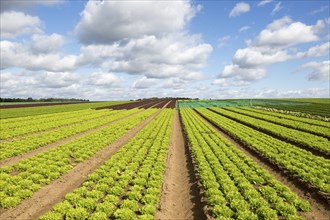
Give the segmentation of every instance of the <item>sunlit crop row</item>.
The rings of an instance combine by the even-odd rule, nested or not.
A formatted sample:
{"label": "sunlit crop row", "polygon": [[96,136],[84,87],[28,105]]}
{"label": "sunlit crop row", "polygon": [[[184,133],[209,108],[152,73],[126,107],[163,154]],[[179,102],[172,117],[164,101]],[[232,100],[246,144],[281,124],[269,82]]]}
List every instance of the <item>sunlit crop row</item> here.
{"label": "sunlit crop row", "polygon": [[[112,111],[107,114],[109,115],[96,119],[98,120],[91,120],[83,121],[80,123],[76,123],[54,130],[47,131],[39,133],[24,137],[20,139],[15,139],[11,141],[0,144],[1,148],[0,159],[4,159],[21,154],[28,151],[36,149],[45,145],[53,143],[60,140],[82,132],[89,130],[116,120],[125,117],[141,110],[137,109],[132,109],[128,110]],[[89,113],[92,116],[94,112],[98,113],[95,110]],[[79,118],[79,115],[76,117]]]}
{"label": "sunlit crop row", "polygon": [[218,108],[213,108],[211,109],[225,116],[235,120],[259,130],[281,138],[282,140],[294,142],[296,144],[305,146],[314,149],[327,153],[330,153],[330,141],[326,138],[305,132],[297,130],[262,120],[248,116],[240,114],[226,110]]}
{"label": "sunlit crop row", "polygon": [[272,136],[263,133],[223,116],[206,109],[198,109],[196,110],[216,124],[232,136],[241,143],[250,147],[260,154],[264,156],[274,163],[290,171],[293,175],[297,175],[302,181],[306,181],[311,185],[315,187],[320,191],[327,193],[330,193],[330,161],[322,157],[314,155],[310,152],[272,137]]}
{"label": "sunlit crop row", "polygon": [[100,150],[104,148],[123,135],[128,131],[155,113],[159,109],[148,109],[138,114],[115,123],[100,130],[76,139],[57,147],[38,154],[27,159],[22,160],[14,165],[0,168],[0,201],[1,207],[6,208],[15,207],[24,199],[29,197],[42,186],[48,184],[53,180],[57,179],[79,163],[91,157]]}
{"label": "sunlit crop row", "polygon": [[60,115],[56,114],[54,115],[50,115],[46,118],[34,119],[32,116],[30,120],[23,122],[20,121],[8,123],[1,123],[1,127],[0,140],[4,140],[10,138],[18,136],[35,132],[39,132],[75,123],[77,123],[99,117],[105,116],[116,113],[116,111],[111,112],[106,110],[99,111],[91,110],[82,110],[84,111],[72,112],[70,114],[66,114]]}
{"label": "sunlit crop row", "polygon": [[207,205],[211,210],[212,216],[218,219],[275,219],[285,217],[288,219],[302,219],[297,214],[297,210],[304,211],[309,211],[310,207],[309,203],[302,200],[287,187],[282,184],[273,177],[264,169],[257,164],[238,149],[209,125],[199,116],[190,109],[181,109],[181,115],[185,130],[188,137],[190,147],[196,164],[196,168],[200,176],[200,180],[203,187]]}
{"label": "sunlit crop row", "polygon": [[[311,124],[316,122],[320,122],[322,121],[310,120],[312,119],[307,119],[303,122],[294,120],[293,116],[292,115],[290,119],[288,118],[283,118],[283,114],[279,116],[274,116],[265,114],[264,115],[265,111],[260,112],[252,111],[247,110],[249,109],[235,108],[225,108],[228,110],[236,112],[242,114],[260,119],[287,127],[292,128],[321,136],[328,138],[330,138],[330,123],[328,123],[328,127],[324,126],[324,124],[317,125]],[[322,122],[325,123],[327,122]]]}
{"label": "sunlit crop row", "polygon": [[55,205],[52,210],[40,218],[41,220],[62,219],[86,219],[105,220],[111,218],[128,220],[133,219],[153,219],[157,209],[157,205],[160,199],[162,182],[170,136],[171,128],[173,117],[173,110],[166,109],[135,136],[114,155],[94,172],[89,175],[82,186],[69,193],[65,196],[65,200]]}

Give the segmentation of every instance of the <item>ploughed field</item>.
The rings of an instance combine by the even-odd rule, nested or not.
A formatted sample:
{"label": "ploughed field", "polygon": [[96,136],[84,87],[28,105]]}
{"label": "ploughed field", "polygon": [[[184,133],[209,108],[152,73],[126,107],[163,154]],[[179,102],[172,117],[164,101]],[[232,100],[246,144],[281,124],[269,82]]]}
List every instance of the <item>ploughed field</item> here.
{"label": "ploughed field", "polygon": [[41,219],[45,220],[68,219],[243,219],[330,219],[330,124],[321,107],[329,105],[313,99],[314,105],[308,105],[308,111],[300,112],[303,105],[290,105],[290,110],[272,100],[270,105],[260,104],[252,106],[250,100],[243,101],[238,104],[239,100],[209,101],[198,102],[192,101],[178,101],[174,99],[157,99],[129,102],[106,102],[0,109],[0,219]]}

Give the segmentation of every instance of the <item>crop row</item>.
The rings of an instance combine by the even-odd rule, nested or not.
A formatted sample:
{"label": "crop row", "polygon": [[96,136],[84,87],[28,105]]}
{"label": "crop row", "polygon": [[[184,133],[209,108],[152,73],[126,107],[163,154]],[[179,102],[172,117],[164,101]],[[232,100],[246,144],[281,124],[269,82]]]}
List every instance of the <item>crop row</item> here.
{"label": "crop row", "polygon": [[309,124],[303,122],[295,121],[292,120],[279,117],[266,115],[261,112],[260,113],[251,111],[246,110],[248,109],[236,108],[225,108],[225,109],[230,111],[248,116],[266,121],[277,124],[282,125],[286,127],[291,128],[302,131],[321,136],[326,138],[330,138],[330,127],[326,127]]}
{"label": "crop row", "polygon": [[93,219],[97,220],[116,219],[122,219],[126,220],[135,219],[154,219],[155,212],[160,198],[162,182],[173,117],[173,110],[165,109],[157,117],[138,133],[114,155],[94,172],[88,176],[82,186],[67,194],[64,200],[53,207],[51,211],[39,218],[42,220],[65,219]]}
{"label": "crop row", "polygon": [[330,113],[328,109],[329,109],[328,105],[324,104],[317,104],[313,103],[313,104],[306,105],[286,106],[272,105],[266,106],[264,107],[269,107],[277,109],[292,111],[306,113],[308,114],[321,116],[329,118],[330,117]]}
{"label": "crop row", "polygon": [[[1,124],[2,126],[5,125],[10,127],[11,124],[22,123],[20,124],[25,124],[31,122],[31,120],[39,120],[43,119],[44,120],[48,120],[49,118],[53,118],[65,116],[69,116],[73,114],[86,111],[90,110],[91,109],[88,109],[84,110],[74,111],[55,113],[47,114],[28,116],[21,117],[9,118],[1,119]],[[12,108],[11,110],[13,110]]]}
{"label": "crop row", "polygon": [[111,102],[104,102],[86,103],[59,105],[46,106],[38,107],[15,108],[7,109],[0,109],[0,119],[6,119],[15,118],[15,120],[21,120],[19,119],[25,120],[25,117],[35,116],[39,115],[43,115],[47,117],[46,115],[48,114],[59,113],[63,113],[77,111],[81,110],[94,108],[98,107],[115,105],[125,103],[127,103],[127,101],[113,101]]}
{"label": "crop row", "polygon": [[[276,110],[272,109],[267,110],[266,108],[261,108],[263,109],[257,108],[245,108],[245,110],[272,116],[285,119],[288,119],[292,121],[302,122],[308,124],[314,125],[321,126],[328,128],[330,127],[330,123],[328,122],[323,121],[314,119],[301,117],[288,114],[285,113],[280,110]],[[274,111],[271,111],[272,110]]]}
{"label": "crop row", "polygon": [[219,108],[210,108],[220,114],[244,124],[250,126],[254,128],[278,137],[283,140],[290,141],[298,145],[302,145],[309,148],[315,149],[328,154],[330,153],[330,141],[326,138],[315,135],[305,132],[293,129],[280,125],[270,122],[262,120],[252,117],[237,113]]}
{"label": "crop row", "polygon": [[[18,139],[15,139],[9,142],[5,142],[0,144],[1,149],[0,158],[1,160],[15,156],[38,148],[55,142],[60,140],[82,132],[92,129],[130,115],[141,110],[137,109],[131,109],[133,110],[110,111],[114,113],[117,112],[116,114],[112,114],[96,119],[98,120],[85,121],[67,126],[54,130],[46,131],[42,133],[38,133]],[[79,115],[76,116],[79,118]]]}
{"label": "crop row", "polygon": [[106,127],[100,130],[71,141],[52,149],[48,150],[26,159],[22,160],[14,165],[0,168],[0,199],[1,207],[6,208],[15,207],[24,199],[29,197],[43,185],[48,184],[53,180],[57,179],[78,164],[94,155],[95,153],[104,148],[123,135],[129,130],[136,126],[156,112],[159,109],[149,109],[140,113]]}
{"label": "crop row", "polygon": [[232,120],[206,109],[195,109],[201,114],[217,125],[241,143],[253,149],[274,163],[288,170],[303,181],[306,182],[315,187],[321,192],[330,193],[330,161],[322,157],[316,156],[310,152],[272,137],[271,136]]}
{"label": "crop row", "polygon": [[57,128],[63,126],[81,122],[117,113],[117,111],[109,111],[101,110],[103,111],[87,110],[82,110],[84,111],[73,112],[67,115],[59,115],[51,116],[47,118],[33,119],[33,117],[28,121],[24,123],[20,121],[8,124],[1,124],[0,140],[3,140],[31,133],[45,131],[50,129]]}
{"label": "crop row", "polygon": [[276,219],[281,216],[291,219],[301,219],[297,214],[297,210],[304,211],[309,211],[310,207],[309,203],[302,200],[287,187],[282,184],[275,179],[264,169],[258,165],[251,159],[238,149],[209,125],[190,109],[181,109],[181,114],[186,133],[187,133],[189,142],[196,164],[204,190],[204,194],[207,200],[207,204],[212,211],[212,215],[218,219]]}

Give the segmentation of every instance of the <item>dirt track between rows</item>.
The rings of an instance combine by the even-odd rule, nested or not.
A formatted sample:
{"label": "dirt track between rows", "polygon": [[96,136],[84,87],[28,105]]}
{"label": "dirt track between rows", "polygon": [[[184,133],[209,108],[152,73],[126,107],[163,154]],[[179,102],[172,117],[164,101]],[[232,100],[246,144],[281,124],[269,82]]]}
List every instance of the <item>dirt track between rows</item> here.
{"label": "dirt track between rows", "polygon": [[189,159],[189,153],[185,145],[183,134],[178,111],[175,112],[175,113],[171,136],[171,140],[168,154],[166,168],[164,176],[163,189],[158,212],[156,215],[156,219],[206,219],[202,209],[198,188],[191,162]]}

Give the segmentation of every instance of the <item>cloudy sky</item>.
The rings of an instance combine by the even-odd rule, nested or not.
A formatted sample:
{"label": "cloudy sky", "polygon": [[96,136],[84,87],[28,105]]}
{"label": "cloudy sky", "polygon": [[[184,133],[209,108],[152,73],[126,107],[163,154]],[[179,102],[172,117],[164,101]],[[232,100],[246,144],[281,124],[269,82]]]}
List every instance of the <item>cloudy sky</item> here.
{"label": "cloudy sky", "polygon": [[267,97],[329,97],[329,32],[330,22],[328,1],[274,1],[270,0],[256,1],[113,1],[106,0],[102,1],[25,0],[27,1],[1,0],[0,22],[1,36],[1,97],[52,97],[81,98],[93,100],[124,100],[157,96],[162,97],[234,98]]}

